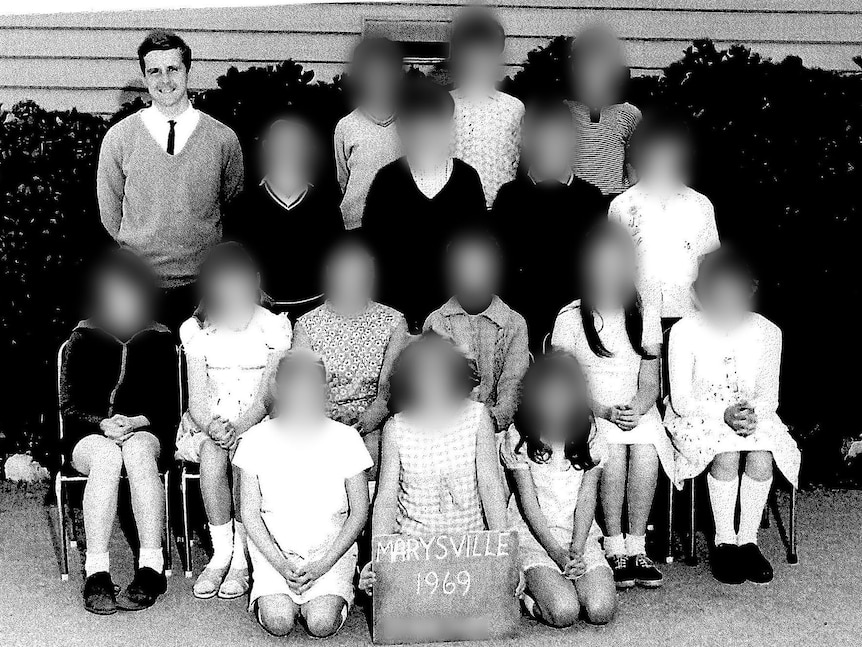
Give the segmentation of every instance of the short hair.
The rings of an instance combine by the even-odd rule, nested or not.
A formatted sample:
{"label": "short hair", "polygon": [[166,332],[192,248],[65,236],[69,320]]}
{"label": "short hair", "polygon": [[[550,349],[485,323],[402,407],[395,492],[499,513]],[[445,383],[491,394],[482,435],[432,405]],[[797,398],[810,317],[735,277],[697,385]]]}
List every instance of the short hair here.
{"label": "short hair", "polygon": [[342,232],[325,250],[324,263],[324,267],[328,266],[335,260],[344,255],[352,254],[361,255],[373,261],[375,257],[372,247],[364,235],[356,230]]}
{"label": "short hair", "polygon": [[318,375],[324,384],[327,380],[327,374],[324,361],[319,355],[309,349],[301,348],[287,350],[278,361],[274,375],[276,383],[285,377],[289,377],[304,372],[309,372]]}
{"label": "short hair", "polygon": [[701,260],[696,278],[693,285],[695,292],[699,295],[703,294],[703,290],[716,280],[720,278],[729,278],[749,286],[752,290],[756,290],[759,284],[754,271],[745,256],[732,246],[723,243],[721,247],[705,255]]}
{"label": "short hair", "polygon": [[528,103],[525,110],[523,127],[525,130],[551,123],[560,123],[574,128],[574,118],[571,109],[562,98],[548,97],[541,97],[533,100]]}
{"label": "short hair", "polygon": [[392,413],[402,412],[411,405],[415,396],[413,382],[418,362],[423,351],[428,350],[446,355],[449,361],[452,379],[458,394],[464,398],[468,398],[478,383],[477,377],[469,358],[457,349],[452,341],[432,331],[427,331],[410,342],[401,352],[396,360],[390,379],[390,389],[389,408]]}
{"label": "short hair", "polygon": [[315,126],[311,117],[306,110],[295,106],[291,106],[281,111],[265,124],[260,135],[260,146],[264,147],[274,134],[283,129],[297,128],[303,132],[308,145],[303,152],[308,171],[312,177],[317,175],[323,162],[323,142],[319,131]]}
{"label": "short hair", "polygon": [[156,276],[150,264],[145,261],[141,256],[126,248],[115,248],[102,255],[90,268],[87,284],[86,307],[88,311],[92,313],[101,307],[101,290],[103,282],[109,278],[119,278],[133,287],[148,304],[150,308],[154,306],[158,293]]}
{"label": "short hair", "polygon": [[475,46],[491,49],[497,53],[502,53],[505,47],[505,31],[503,27],[490,10],[484,8],[474,7],[463,11],[462,13],[454,22],[450,38],[451,56],[457,56],[466,49]]}
{"label": "short hair", "polygon": [[165,30],[156,30],[149,33],[138,48],[137,53],[141,71],[145,73],[145,56],[152,51],[166,51],[174,49],[179,49],[183,63],[188,71],[190,70],[192,61],[192,53],[191,49],[188,45],[180,36],[173,32]]}
{"label": "short hair", "polygon": [[401,68],[403,65],[403,51],[401,45],[385,37],[369,37],[361,40],[353,50],[351,64],[354,69],[373,61],[379,61],[393,67]]}
{"label": "short hair", "polygon": [[646,113],[630,138],[629,147],[629,157],[634,167],[638,168],[643,162],[643,154],[655,144],[662,141],[671,141],[677,143],[682,149],[686,157],[692,154],[691,132],[687,122],[682,115],[670,109],[653,110]]}
{"label": "short hair", "polygon": [[621,66],[624,66],[619,39],[606,25],[597,24],[586,27],[573,40],[570,52],[571,62],[578,63],[596,56],[605,56],[610,55],[616,57]]}
{"label": "short hair", "polygon": [[450,119],[454,116],[455,105],[450,93],[437,83],[425,77],[406,78],[401,85],[397,103],[396,119],[400,121],[407,121],[424,118]]}
{"label": "short hair", "polygon": [[446,248],[446,263],[448,267],[459,253],[468,248],[480,248],[496,265],[496,270],[502,270],[503,251],[498,239],[487,228],[479,226],[472,226],[457,231],[451,238]]}

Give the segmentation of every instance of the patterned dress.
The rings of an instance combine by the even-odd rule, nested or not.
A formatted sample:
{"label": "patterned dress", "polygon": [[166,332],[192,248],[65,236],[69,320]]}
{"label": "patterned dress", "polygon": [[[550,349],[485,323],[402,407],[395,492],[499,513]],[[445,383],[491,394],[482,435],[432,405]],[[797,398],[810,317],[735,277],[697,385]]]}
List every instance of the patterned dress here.
{"label": "patterned dress", "polygon": [[307,346],[322,358],[326,367],[330,391],[328,417],[349,426],[355,424],[366,409],[377,397],[380,377],[385,355],[393,334],[404,320],[403,315],[392,308],[373,301],[364,312],[353,316],[343,316],[338,313],[326,302],[298,319],[296,327],[297,345]]}
{"label": "patterned dress", "polygon": [[[525,446],[519,447],[521,436],[513,424],[508,430],[500,447],[500,459],[508,471],[528,470],[533,480],[540,509],[554,538],[568,551],[571,544],[574,528],[574,518],[584,471],[575,468],[565,456],[563,446],[551,445],[551,455],[547,462],[541,463],[530,459]],[[542,566],[561,572],[558,566],[535,537],[521,514],[516,497],[509,499],[508,512],[509,523],[519,532],[521,569],[525,572],[535,567]],[[585,546],[583,555],[587,571],[609,566],[598,540],[602,534],[597,522],[593,521]],[[590,454],[598,464],[594,469],[600,468],[606,442],[604,436],[598,429],[594,429],[590,442]]]}
{"label": "patterned dress", "polygon": [[[793,485],[797,485],[801,454],[795,442],[777,414],[782,341],[780,329],[761,315],[751,312],[742,324],[730,332],[719,331],[712,326],[700,312],[681,319],[671,330],[669,353],[671,393],[665,421],[678,453],[676,464],[676,482],[680,488],[683,481],[699,474],[707,468],[717,454],[728,452],[768,451],[772,453],[776,466]],[[724,422],[724,411],[730,406],[744,400],[753,406],[757,419],[756,430],[750,436],[740,436]]]}
{"label": "patterned dress", "polygon": [[486,529],[479,492],[476,462],[478,434],[483,424],[491,424],[484,404],[466,399],[458,413],[448,425],[430,428],[410,420],[406,413],[399,413],[389,421],[385,432],[394,438],[401,464],[396,521],[399,533],[410,536],[480,531]]}

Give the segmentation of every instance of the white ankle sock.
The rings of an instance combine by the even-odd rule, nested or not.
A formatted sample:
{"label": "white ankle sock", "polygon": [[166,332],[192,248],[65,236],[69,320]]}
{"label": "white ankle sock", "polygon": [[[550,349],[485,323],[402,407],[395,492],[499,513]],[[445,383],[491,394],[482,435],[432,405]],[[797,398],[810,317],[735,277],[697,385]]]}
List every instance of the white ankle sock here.
{"label": "white ankle sock", "polygon": [[604,551],[607,556],[620,555],[626,554],[625,540],[623,534],[618,534],[613,536],[608,536],[604,538]]}
{"label": "white ankle sock", "polygon": [[209,528],[213,550],[213,554],[207,566],[211,568],[225,568],[230,564],[231,560],[233,545],[233,523],[230,521],[224,524],[218,525],[209,524]]}
{"label": "white ankle sock", "polygon": [[100,572],[109,572],[109,552],[99,553],[94,553],[87,551],[85,557],[85,561],[84,568],[86,577],[89,577],[94,574]]}
{"label": "white ankle sock", "polygon": [[164,568],[164,557],[162,548],[146,548],[140,547],[138,564],[139,568],[148,567],[158,573],[162,572]]}
{"label": "white ankle sock", "polygon": [[627,534],[625,540],[625,551],[628,556],[642,555],[646,554],[645,547],[645,535],[637,535]]}
{"label": "white ankle sock", "polygon": [[739,531],[737,539],[739,545],[750,543],[756,544],[758,531],[763,511],[767,501],[773,478],[761,481],[750,478],[746,473],[742,475],[740,489],[740,514]]}
{"label": "white ankle sock", "polygon": [[715,528],[715,546],[722,544],[736,544],[736,534],[734,528],[734,520],[739,484],[739,477],[726,481],[718,480],[708,473],[707,478],[708,489],[712,506]]}
{"label": "white ankle sock", "polygon": [[230,564],[230,570],[240,570],[248,568],[246,551],[247,541],[247,535],[243,523],[238,521],[234,520],[233,549]]}

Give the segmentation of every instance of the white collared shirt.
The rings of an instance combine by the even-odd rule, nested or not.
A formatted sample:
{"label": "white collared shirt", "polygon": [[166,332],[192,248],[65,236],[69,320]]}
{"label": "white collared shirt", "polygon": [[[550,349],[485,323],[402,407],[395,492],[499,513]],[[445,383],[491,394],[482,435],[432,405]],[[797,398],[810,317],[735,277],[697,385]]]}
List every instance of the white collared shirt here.
{"label": "white collared shirt", "polygon": [[174,155],[181,152],[197,126],[200,118],[200,112],[189,104],[183,112],[175,116],[165,116],[154,104],[140,111],[142,121],[150,133],[163,150],[167,151],[170,128],[168,121],[173,120],[175,125]]}

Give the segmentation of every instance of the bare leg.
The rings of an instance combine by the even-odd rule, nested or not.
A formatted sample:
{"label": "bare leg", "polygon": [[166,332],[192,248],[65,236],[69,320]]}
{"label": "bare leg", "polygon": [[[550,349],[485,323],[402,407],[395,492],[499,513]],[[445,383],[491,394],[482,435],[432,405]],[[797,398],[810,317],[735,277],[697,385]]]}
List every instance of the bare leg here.
{"label": "bare leg", "polygon": [[629,534],[641,536],[645,534],[649,514],[651,510],[657,483],[659,464],[658,456],[654,446],[647,444],[630,446],[628,477],[628,500]]}
{"label": "bare leg", "polygon": [[160,549],[162,545],[165,509],[164,490],[158,470],[158,459],[161,447],[158,439],[151,432],[139,431],[123,443],[121,448],[123,461],[129,482],[132,503],[141,549]]}
{"label": "bare leg", "polygon": [[211,439],[207,438],[202,444],[200,450],[200,487],[208,522],[212,525],[223,525],[231,521],[231,489],[229,477],[230,466],[228,452],[222,448]]}
{"label": "bare leg", "polygon": [[618,444],[610,444],[608,448],[608,455],[602,470],[601,495],[602,508],[604,512],[607,537],[615,537],[622,533],[621,520],[626,487],[626,462],[627,446]]}
{"label": "bare leg", "polygon": [[287,636],[293,629],[299,608],[286,594],[263,596],[257,599],[257,618],[262,627],[269,633],[278,637]]}
{"label": "bare leg", "polygon": [[347,607],[347,602],[338,595],[325,595],[314,599],[301,606],[301,612],[309,632],[313,636],[320,638],[330,637],[336,633],[342,625],[345,617],[343,614]]}
{"label": "bare leg", "polygon": [[[527,570],[525,574],[527,593],[536,601],[536,614],[538,619],[551,626],[560,628],[570,626],[577,621],[580,611],[579,596],[572,582],[553,569],[543,566],[539,566]],[[613,588],[613,579],[610,584]]]}
{"label": "bare leg", "polygon": [[588,622],[595,624],[607,624],[615,615],[618,604],[612,571],[608,568],[600,567],[591,570],[575,582],[578,599],[585,612]]}

